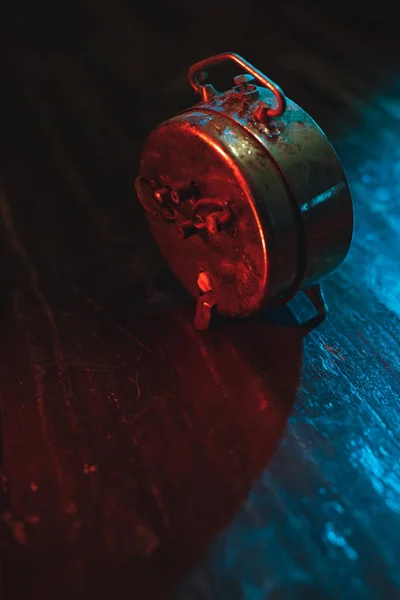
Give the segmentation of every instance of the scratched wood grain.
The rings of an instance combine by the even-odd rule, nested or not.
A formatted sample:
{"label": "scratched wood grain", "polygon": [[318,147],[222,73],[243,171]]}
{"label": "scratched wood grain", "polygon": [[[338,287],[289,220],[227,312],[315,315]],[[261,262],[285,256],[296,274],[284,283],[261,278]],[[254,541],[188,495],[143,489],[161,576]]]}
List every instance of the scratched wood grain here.
{"label": "scratched wood grain", "polygon": [[[6,600],[128,598],[307,600],[329,598],[370,600],[400,598],[399,544],[400,528],[400,207],[400,83],[397,23],[384,1],[377,10],[351,2],[323,3],[286,1],[272,6],[252,0],[241,10],[227,2],[192,4],[177,0],[156,10],[154,4],[86,0],[47,7],[40,4],[7,7],[3,40],[4,152],[0,196],[1,259],[0,348],[0,511],[1,587]],[[298,298],[293,307],[241,322],[218,319],[212,331],[198,335],[191,326],[193,304],[168,273],[152,241],[132,187],[141,147],[149,130],[194,101],[185,76],[191,62],[228,49],[240,53],[264,71],[313,116],[332,139],[345,167],[354,195],[356,221],[354,242],[347,261],[324,282],[330,315],[320,327],[307,333],[295,325],[294,315],[307,309]],[[233,70],[213,72],[217,86],[228,85]]]}

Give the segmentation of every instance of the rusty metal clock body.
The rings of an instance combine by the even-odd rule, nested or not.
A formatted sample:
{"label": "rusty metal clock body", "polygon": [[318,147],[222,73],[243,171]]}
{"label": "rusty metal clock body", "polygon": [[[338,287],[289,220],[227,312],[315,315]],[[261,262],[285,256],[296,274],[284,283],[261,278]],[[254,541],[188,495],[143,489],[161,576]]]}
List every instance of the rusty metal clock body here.
{"label": "rusty metal clock body", "polygon": [[[202,99],[199,103],[158,126],[149,136],[143,149],[139,174],[135,183],[138,196],[146,211],[154,238],[174,273],[188,291],[197,298],[195,325],[198,329],[207,329],[213,306],[221,314],[234,317],[250,315],[265,307],[275,307],[286,303],[300,290],[304,290],[323,313],[325,308],[318,281],[342,262],[350,247],[353,230],[353,214],[350,190],[339,159],[325,135],[308,114],[285,96],[278,86],[237,54],[225,53],[197,63],[189,70],[189,82]],[[235,78],[233,88],[223,93],[217,92],[212,85],[205,83],[205,68],[232,59],[247,72]]]}

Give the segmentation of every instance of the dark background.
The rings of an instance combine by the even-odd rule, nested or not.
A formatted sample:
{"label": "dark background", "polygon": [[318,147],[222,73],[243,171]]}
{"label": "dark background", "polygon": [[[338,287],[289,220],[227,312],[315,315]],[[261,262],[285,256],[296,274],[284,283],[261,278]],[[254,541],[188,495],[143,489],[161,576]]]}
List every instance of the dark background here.
{"label": "dark background", "polygon": [[[136,598],[297,599],[399,599],[400,421],[398,408],[400,384],[400,207],[400,51],[397,20],[388,3],[359,4],[348,2],[220,2],[130,3],[119,0],[85,0],[77,2],[9,4],[2,20],[2,181],[0,193],[1,260],[0,421],[2,437],[0,546],[2,553],[2,592],[6,599]],[[319,123],[335,145],[348,175],[355,203],[355,238],[347,261],[323,284],[330,310],[327,321],[306,336],[287,310],[238,322],[219,320],[210,332],[199,334],[192,329],[193,303],[169,275],[152,240],[133,189],[142,144],[151,128],[196,101],[186,78],[191,63],[223,51],[238,52],[274,80]],[[228,85],[236,70],[223,67],[213,73],[216,88]]]}

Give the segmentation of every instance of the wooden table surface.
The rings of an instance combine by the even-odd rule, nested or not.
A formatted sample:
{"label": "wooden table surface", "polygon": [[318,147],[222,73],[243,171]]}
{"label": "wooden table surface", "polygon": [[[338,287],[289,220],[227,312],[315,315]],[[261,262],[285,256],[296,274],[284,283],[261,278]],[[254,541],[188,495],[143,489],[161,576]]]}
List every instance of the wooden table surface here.
{"label": "wooden table surface", "polygon": [[[32,600],[160,598],[249,600],[400,599],[400,52],[397,22],[386,3],[361,8],[350,2],[323,3],[247,1],[241,9],[229,1],[154,5],[105,0],[85,0],[45,6],[11,4],[3,21],[3,152],[0,209],[2,279],[0,288],[1,518],[2,584],[4,600]],[[312,115],[333,141],[348,175],[355,203],[355,238],[346,262],[323,282],[330,313],[323,324],[306,335],[287,309],[239,322],[220,319],[208,333],[196,333],[192,328],[193,302],[170,277],[151,238],[133,187],[141,146],[153,126],[194,102],[186,77],[188,67],[197,60],[227,50],[238,52],[279,83],[289,96]],[[222,83],[227,75],[222,69],[214,75]]]}

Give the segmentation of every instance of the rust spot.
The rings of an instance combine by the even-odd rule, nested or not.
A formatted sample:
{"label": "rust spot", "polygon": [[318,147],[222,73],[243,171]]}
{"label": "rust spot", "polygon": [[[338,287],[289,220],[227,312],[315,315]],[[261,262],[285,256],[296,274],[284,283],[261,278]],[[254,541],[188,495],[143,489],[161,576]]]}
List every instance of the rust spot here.
{"label": "rust spot", "polygon": [[11,513],[8,512],[1,515],[0,520],[6,525],[10,531],[15,541],[22,546],[28,546],[28,539],[26,534],[25,525],[24,521],[13,519]]}
{"label": "rust spot", "polygon": [[97,472],[97,466],[92,464],[86,463],[84,465],[84,472],[85,474],[89,474],[92,473]]}

